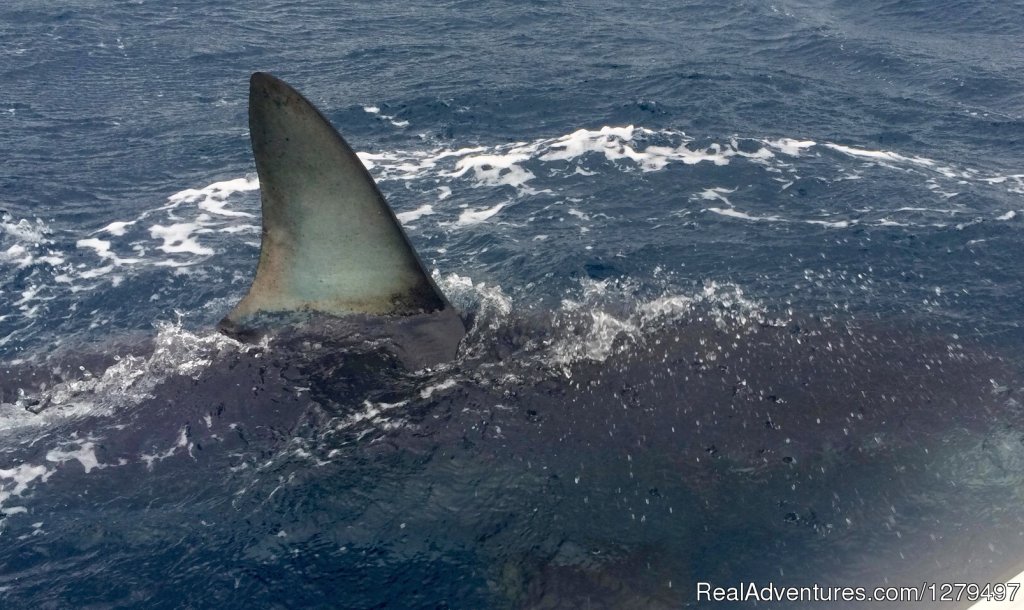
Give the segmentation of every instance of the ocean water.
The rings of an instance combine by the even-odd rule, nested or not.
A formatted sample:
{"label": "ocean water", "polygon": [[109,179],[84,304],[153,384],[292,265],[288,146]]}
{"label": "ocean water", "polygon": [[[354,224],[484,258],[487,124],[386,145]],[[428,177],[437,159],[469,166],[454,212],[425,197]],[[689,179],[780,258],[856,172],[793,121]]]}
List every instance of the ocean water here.
{"label": "ocean water", "polygon": [[[892,458],[980,492],[988,521],[1020,536],[1024,456],[1017,421],[1024,336],[1024,3],[785,0],[770,2],[351,2],[180,3],[71,1],[52,6],[12,0],[0,7],[0,356],[0,599],[14,607],[206,607],[574,607],[597,591],[611,608],[694,605],[692,574],[735,580],[807,567],[808,561],[896,527],[881,521],[840,538],[843,518],[778,506],[780,527],[813,522],[787,552],[776,544],[760,564],[751,533],[775,530],[724,508],[683,525],[637,512],[668,497],[698,508],[709,472],[690,473],[684,492],[653,484],[623,501],[622,488],[668,477],[665,463],[616,441],[563,467],[573,452],[533,449],[530,423],[584,379],[627,368],[699,318],[735,335],[810,319],[829,328],[876,324],[849,342],[864,346],[893,329],[910,360],[938,342],[973,362],[999,361],[998,374],[971,370],[959,403],[975,414],[974,398],[1001,404],[978,437],[934,435],[945,456]],[[406,376],[375,360],[324,364],[307,354],[292,366],[284,349],[238,345],[212,329],[247,289],[259,250],[259,186],[247,138],[247,78],[258,69],[286,79],[317,105],[357,150],[440,285],[473,322],[454,368]],[[301,402],[301,418],[249,422],[256,435],[203,460],[197,447],[227,439],[208,419],[214,406],[245,420],[243,399],[224,395],[225,361],[247,363],[236,393],[253,399],[264,382],[277,405]],[[579,431],[586,413],[562,421],[551,411],[557,442],[579,433],[589,448],[633,420],[602,419],[593,439]],[[736,505],[786,481],[771,473],[755,483],[723,468],[714,489],[737,489]],[[608,511],[570,503],[580,469],[601,471],[592,494]],[[947,515],[954,495],[912,506],[908,530]],[[591,400],[618,401],[639,383],[632,377]],[[598,540],[580,522],[615,532],[619,516],[635,530]],[[882,362],[845,370],[869,387]],[[636,399],[645,413],[665,398],[687,401],[686,391]],[[956,391],[928,380],[905,400]],[[667,358],[631,374],[652,379],[671,368]],[[899,553],[898,542],[879,539],[863,555]],[[964,456],[976,449],[1001,460],[993,471]],[[467,440],[487,420],[497,445]],[[559,473],[508,476],[511,463]],[[863,493],[866,504],[899,506],[902,500]],[[712,540],[693,534],[709,523],[722,525]],[[253,350],[279,375],[267,382]],[[862,460],[845,475],[873,477]],[[712,458],[722,445],[695,441]],[[199,442],[203,421],[215,440]],[[809,495],[825,498],[834,480]],[[879,349],[894,367],[902,356]]]}

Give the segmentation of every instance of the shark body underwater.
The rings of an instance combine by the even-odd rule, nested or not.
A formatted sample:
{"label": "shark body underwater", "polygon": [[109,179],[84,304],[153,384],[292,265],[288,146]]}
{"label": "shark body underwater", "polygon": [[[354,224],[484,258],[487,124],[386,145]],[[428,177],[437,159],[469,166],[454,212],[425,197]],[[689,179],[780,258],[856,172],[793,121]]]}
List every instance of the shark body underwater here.
{"label": "shark body underwater", "polygon": [[[550,367],[536,356],[546,348],[551,321],[532,313],[494,329],[478,314],[465,323],[432,280],[364,166],[323,116],[295,90],[272,76],[256,73],[250,84],[250,129],[263,200],[263,239],[258,269],[250,291],[220,325],[243,344],[215,336],[205,339],[199,365],[143,383],[133,364],[183,358],[165,338],[115,360],[108,351],[35,367],[7,367],[1,388],[8,403],[14,390],[48,396],[35,408],[42,423],[9,433],[0,452],[0,600],[11,607],[368,607],[625,608],[746,607],[751,603],[700,599],[698,582],[715,586],[920,586],[947,583],[1002,583],[1024,570],[1024,427],[1019,364],[964,340],[854,321],[725,319],[700,306],[615,345],[606,358]],[[933,603],[928,598],[909,607],[969,607],[971,602]],[[766,607],[821,607],[822,603],[783,600]],[[81,401],[94,407],[60,416]]]}

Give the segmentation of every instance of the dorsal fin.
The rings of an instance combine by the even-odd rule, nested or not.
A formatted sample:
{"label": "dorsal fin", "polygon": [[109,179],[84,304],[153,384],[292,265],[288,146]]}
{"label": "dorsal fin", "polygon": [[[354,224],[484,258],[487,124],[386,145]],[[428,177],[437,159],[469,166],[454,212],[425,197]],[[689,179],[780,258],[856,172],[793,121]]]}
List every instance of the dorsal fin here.
{"label": "dorsal fin", "polygon": [[295,312],[319,312],[339,316],[354,314],[401,316],[454,310],[431,279],[388,204],[356,154],[317,109],[297,91],[276,77],[265,73],[253,73],[250,83],[249,120],[252,147],[260,182],[262,206],[262,242],[258,267],[250,291],[222,321],[221,328],[230,331],[244,328],[253,317],[262,313]]}

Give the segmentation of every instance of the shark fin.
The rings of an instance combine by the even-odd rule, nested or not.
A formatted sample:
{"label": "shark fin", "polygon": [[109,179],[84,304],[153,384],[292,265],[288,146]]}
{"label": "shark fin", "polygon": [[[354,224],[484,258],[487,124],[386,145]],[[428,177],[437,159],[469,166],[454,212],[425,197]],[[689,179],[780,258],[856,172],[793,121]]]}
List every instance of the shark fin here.
{"label": "shark fin", "polygon": [[[343,317],[353,315],[404,317],[438,313],[458,320],[453,308],[432,280],[371,176],[348,144],[314,106],[292,87],[272,75],[256,72],[250,80],[249,121],[252,147],[260,182],[262,206],[262,245],[257,270],[250,290],[219,325],[228,334],[242,335],[258,315],[302,312]],[[459,319],[457,341],[465,331]]]}

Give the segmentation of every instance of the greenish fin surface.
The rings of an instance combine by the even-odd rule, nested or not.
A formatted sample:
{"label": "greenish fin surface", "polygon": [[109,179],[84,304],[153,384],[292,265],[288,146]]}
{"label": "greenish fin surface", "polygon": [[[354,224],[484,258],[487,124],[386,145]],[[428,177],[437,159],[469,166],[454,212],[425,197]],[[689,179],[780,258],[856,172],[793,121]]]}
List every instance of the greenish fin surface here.
{"label": "greenish fin surface", "polygon": [[433,313],[446,320],[447,333],[456,332],[459,340],[466,330],[426,270],[390,207],[357,155],[319,111],[295,89],[272,75],[256,72],[250,80],[249,119],[251,142],[261,188],[262,226],[261,253],[251,289],[219,325],[228,334],[245,334],[262,314],[297,312],[345,317],[357,314],[392,317],[420,317]]}

